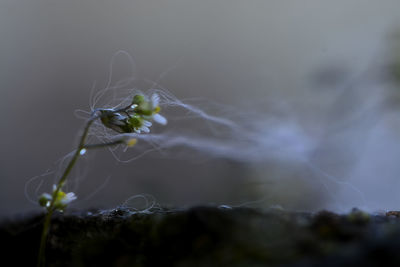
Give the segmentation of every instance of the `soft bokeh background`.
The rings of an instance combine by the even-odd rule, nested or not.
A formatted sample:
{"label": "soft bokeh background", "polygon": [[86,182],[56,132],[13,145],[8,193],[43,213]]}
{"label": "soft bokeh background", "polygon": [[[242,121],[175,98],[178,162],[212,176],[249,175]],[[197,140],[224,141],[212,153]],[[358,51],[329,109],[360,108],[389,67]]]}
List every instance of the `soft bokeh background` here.
{"label": "soft bokeh background", "polygon": [[[400,55],[396,30],[400,23],[400,2],[396,0],[367,1],[361,0],[216,1],[140,0],[87,1],[1,0],[0,5],[0,123],[1,127],[0,186],[0,216],[38,210],[25,196],[24,187],[31,177],[56,169],[55,162],[74,148],[78,131],[84,123],[73,114],[76,109],[88,110],[90,88],[102,89],[107,83],[111,58],[120,50],[128,52],[134,59],[135,86],[145,91],[151,84],[145,81],[157,81],[179,98],[201,97],[207,100],[197,102],[198,107],[207,106],[211,101],[252,112],[257,111],[261,117],[271,117],[280,122],[288,142],[310,143],[306,161],[298,162],[291,159],[268,157],[257,162],[201,152],[195,153],[190,149],[180,151],[181,155],[152,153],[134,162],[123,164],[116,162],[108,151],[99,151],[85,156],[75,174],[75,188],[79,198],[73,208],[115,207],[136,194],[145,193],[153,195],[160,204],[181,206],[202,203],[238,205],[254,201],[264,207],[278,205],[290,209],[314,210],[323,208],[344,211],[356,206],[370,210],[398,209],[400,204],[399,181],[400,131],[398,85],[393,74]],[[115,58],[113,82],[131,76],[132,64],[123,55]],[[35,192],[39,179],[27,187],[29,197],[50,189],[54,176],[44,177],[43,187]],[[181,153],[188,153],[187,160]]]}

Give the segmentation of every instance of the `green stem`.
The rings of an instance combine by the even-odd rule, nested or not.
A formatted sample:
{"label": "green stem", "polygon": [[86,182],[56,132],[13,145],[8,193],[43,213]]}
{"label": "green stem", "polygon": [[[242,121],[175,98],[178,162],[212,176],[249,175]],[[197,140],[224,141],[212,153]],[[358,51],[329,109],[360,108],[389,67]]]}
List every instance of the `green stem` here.
{"label": "green stem", "polygon": [[[41,241],[39,251],[37,266],[41,267],[45,266],[45,252],[46,246],[51,220],[52,215],[55,210],[54,206],[57,196],[67,177],[71,171],[76,162],[80,155],[81,150],[84,149],[98,148],[103,147],[121,144],[123,142],[120,140],[114,141],[109,143],[85,145],[85,143],[89,130],[91,126],[95,120],[101,118],[101,115],[93,115],[88,121],[81,136],[80,141],[78,146],[59,181],[52,195],[52,199],[49,206],[47,208],[47,214],[45,215],[45,219],[43,228],[41,236]],[[117,112],[125,111],[131,107],[129,106],[112,111]]]}
{"label": "green stem", "polygon": [[41,236],[41,239],[39,252],[37,266],[40,267],[45,266],[45,251],[47,240],[48,232],[50,224],[51,218],[53,211],[54,210],[49,210],[45,217],[44,225],[43,228]]}
{"label": "green stem", "polygon": [[54,211],[54,205],[58,194],[68,175],[71,171],[77,160],[80,155],[80,151],[85,147],[85,141],[89,131],[90,126],[92,125],[95,120],[99,118],[99,116],[93,116],[87,123],[85,127],[84,131],[80,139],[79,145],[60,179],[52,195],[52,199],[48,208],[47,209],[48,211],[46,215],[42,232],[39,252],[37,266],[40,267],[45,266],[45,252],[48,234],[52,215]]}

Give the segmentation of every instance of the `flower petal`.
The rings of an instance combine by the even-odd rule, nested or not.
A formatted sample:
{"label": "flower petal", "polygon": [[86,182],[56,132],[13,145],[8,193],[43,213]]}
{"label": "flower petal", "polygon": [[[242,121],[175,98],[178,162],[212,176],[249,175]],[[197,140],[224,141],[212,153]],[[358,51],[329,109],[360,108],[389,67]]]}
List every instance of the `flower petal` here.
{"label": "flower petal", "polygon": [[70,192],[68,194],[67,192],[66,198],[71,201],[78,199],[76,198],[78,197],[74,194],[76,193]]}
{"label": "flower petal", "polygon": [[155,108],[159,105],[159,101],[160,99],[158,95],[159,94],[154,93],[153,95],[152,93],[151,99],[151,103],[153,108]]}
{"label": "flower petal", "polygon": [[143,125],[147,127],[151,127],[152,125],[153,124],[149,121],[145,120],[143,120]]}
{"label": "flower petal", "polygon": [[149,133],[150,131],[150,129],[148,127],[144,126],[143,126],[139,129],[142,131],[146,133]]}
{"label": "flower petal", "polygon": [[167,119],[161,115],[159,114],[154,114],[153,116],[153,120],[158,123],[164,125],[168,124],[167,123]]}
{"label": "flower petal", "polygon": [[72,192],[70,192],[66,194],[63,199],[62,198],[60,202],[65,205],[68,204],[73,201],[77,199],[76,195]]}

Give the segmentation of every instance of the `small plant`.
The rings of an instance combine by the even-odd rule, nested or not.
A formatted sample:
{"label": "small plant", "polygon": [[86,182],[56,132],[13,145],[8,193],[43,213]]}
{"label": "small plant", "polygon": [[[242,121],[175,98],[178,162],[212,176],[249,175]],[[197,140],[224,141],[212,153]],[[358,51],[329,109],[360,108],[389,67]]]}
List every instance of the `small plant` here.
{"label": "small plant", "polygon": [[45,266],[45,250],[52,216],[55,211],[63,212],[67,208],[68,204],[77,199],[76,195],[72,192],[66,193],[63,191],[67,178],[79,157],[85,154],[88,150],[96,148],[101,148],[119,145],[124,145],[128,147],[132,147],[137,143],[137,139],[131,137],[134,135],[124,135],[113,141],[104,143],[87,144],[86,141],[90,128],[95,121],[99,120],[102,125],[120,134],[127,134],[132,133],[137,134],[148,133],[152,125],[152,121],[165,125],[168,121],[159,113],[161,109],[159,105],[159,96],[153,93],[150,97],[140,94],[134,95],[130,104],[121,108],[95,109],[88,120],[82,134],[78,145],[57,184],[53,185],[53,189],[52,193],[44,193],[40,196],[38,201],[40,205],[46,209],[46,213],[42,232],[38,257],[38,266]]}

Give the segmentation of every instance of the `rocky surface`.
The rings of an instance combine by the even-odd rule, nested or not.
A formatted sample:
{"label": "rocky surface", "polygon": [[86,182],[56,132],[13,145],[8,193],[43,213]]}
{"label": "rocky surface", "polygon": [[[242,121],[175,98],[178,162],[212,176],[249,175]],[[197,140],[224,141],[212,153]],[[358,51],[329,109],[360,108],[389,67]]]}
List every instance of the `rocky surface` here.
{"label": "rocky surface", "polygon": [[[373,215],[357,210],[345,215],[340,215],[325,211],[313,214],[280,210],[259,211],[247,208],[231,208],[225,207],[196,207],[185,210],[160,210],[152,212],[136,213],[123,208],[107,211],[94,211],[81,214],[57,215],[53,218],[47,252],[46,261],[49,266],[400,266],[400,218],[397,212]],[[39,216],[3,221],[0,227],[0,239],[3,244],[2,253],[3,262],[10,262],[12,266],[35,266],[43,216]]]}

